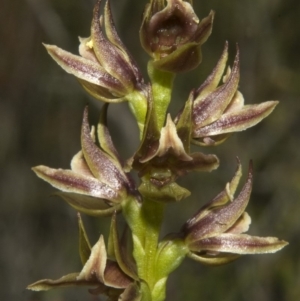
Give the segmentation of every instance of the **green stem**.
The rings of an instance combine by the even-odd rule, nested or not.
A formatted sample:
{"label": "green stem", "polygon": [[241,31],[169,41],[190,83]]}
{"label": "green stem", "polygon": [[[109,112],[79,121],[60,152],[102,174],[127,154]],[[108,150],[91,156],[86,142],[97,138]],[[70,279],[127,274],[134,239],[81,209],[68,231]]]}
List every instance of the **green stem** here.
{"label": "green stem", "polygon": [[147,100],[146,98],[141,92],[137,91],[133,91],[133,92],[127,95],[126,94],[126,98],[129,102],[129,105],[130,109],[135,117],[140,131],[140,139],[142,139],[143,132],[144,128],[147,111]]}
{"label": "green stem", "polygon": [[154,67],[153,61],[149,61],[148,66],[148,72],[152,85],[153,100],[153,104],[156,114],[157,119],[158,129],[162,128],[164,124],[168,107],[171,100],[171,95],[173,82],[175,77],[175,74],[166,71],[162,71]]}
{"label": "green stem", "polygon": [[148,285],[148,290],[152,291],[156,282],[156,271],[155,271],[158,246],[158,242],[164,211],[164,204],[144,199],[142,204],[137,203],[135,199],[130,199],[122,203],[123,210],[123,214],[132,232],[133,242],[134,246],[133,255],[136,261],[139,278],[143,280]]}
{"label": "green stem", "polygon": [[145,242],[144,240],[145,246],[144,269],[142,278],[147,282],[151,290],[152,290],[155,284],[155,277],[156,257],[158,245],[158,241],[162,222],[163,218],[164,208],[165,207],[163,203],[156,202],[148,200],[144,200],[142,208],[142,217],[144,222],[145,228]]}

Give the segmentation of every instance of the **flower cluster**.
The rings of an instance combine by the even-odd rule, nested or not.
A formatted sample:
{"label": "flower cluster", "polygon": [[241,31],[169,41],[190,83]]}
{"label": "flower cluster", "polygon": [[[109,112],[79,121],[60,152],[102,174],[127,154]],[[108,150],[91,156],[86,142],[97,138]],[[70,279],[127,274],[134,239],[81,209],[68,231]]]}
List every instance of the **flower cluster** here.
{"label": "flower cluster", "polygon": [[[243,172],[239,159],[237,169],[233,178],[217,196],[204,206],[182,226],[180,232],[167,235],[163,240],[159,241],[164,209],[167,203],[181,201],[189,196],[190,192],[175,181],[189,172],[210,172],[218,168],[219,160],[216,155],[199,152],[191,152],[191,143],[201,146],[215,146],[223,142],[234,132],[242,131],[257,124],[271,113],[279,102],[269,101],[259,104],[245,105],[243,95],[238,89],[240,78],[240,62],[238,46],[232,67],[226,67],[228,56],[227,41],[220,58],[212,72],[200,87],[192,90],[181,111],[173,119],[167,111],[171,97],[173,80],[177,73],[188,71],[198,66],[201,61],[201,46],[211,34],[214,16],[213,12],[200,21],[194,12],[191,0],[152,0],[146,5],[140,30],[140,38],[142,46],[150,56],[148,71],[150,82],[146,84],[136,63],[120,39],[113,21],[109,0],[105,3],[103,16],[101,12],[101,0],[94,7],[90,38],[80,38],[79,57],[54,46],[46,45],[49,54],[65,71],[75,76],[87,92],[97,99],[104,101],[97,129],[89,126],[87,106],[84,111],[81,132],[81,149],[71,160],[71,169],[55,169],[44,166],[33,167],[33,171],[41,178],[61,191],[57,194],[78,212],[79,222],[79,251],[83,267],[80,272],[68,274],[57,280],[44,279],[27,286],[32,290],[46,290],[58,287],[73,286],[89,286],[91,294],[105,294],[110,301],[161,301],[165,299],[166,284],[169,274],[175,270],[186,256],[206,265],[217,265],[227,263],[244,254],[273,253],[283,248],[287,243],[274,237],[262,237],[245,234],[252,220],[246,210],[251,194],[253,178],[253,168],[250,162],[247,179],[239,194],[234,196]],[[140,130],[141,142],[136,152],[127,160],[122,161],[115,147],[107,126],[107,112],[109,104],[127,100]],[[79,213],[98,217],[111,216],[111,226],[106,247],[103,234],[92,247]],[[124,229],[120,237],[117,222],[117,213],[122,214],[125,222]],[[132,170],[136,172],[140,182],[137,186],[131,175]]]}

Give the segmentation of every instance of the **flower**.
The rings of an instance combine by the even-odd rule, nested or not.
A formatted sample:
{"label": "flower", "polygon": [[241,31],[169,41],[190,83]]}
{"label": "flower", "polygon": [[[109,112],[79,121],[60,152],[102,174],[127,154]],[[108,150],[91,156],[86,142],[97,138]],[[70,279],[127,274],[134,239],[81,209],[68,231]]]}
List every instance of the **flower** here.
{"label": "flower", "polygon": [[191,119],[192,102],[187,102],[184,110],[177,124],[173,122],[170,115],[168,115],[165,126],[159,131],[156,122],[154,108],[152,105],[150,96],[144,136],[140,148],[134,156],[132,166],[139,171],[139,175],[143,182],[139,189],[142,195],[154,200],[160,200],[166,202],[175,200],[178,201],[186,197],[190,194],[187,190],[181,187],[174,182],[178,177],[192,171],[211,171],[217,168],[219,164],[218,158],[214,155],[206,155],[200,152],[194,153],[190,153]]}
{"label": "flower", "polygon": [[[74,55],[53,45],[45,45],[48,52],[57,63],[67,72],[74,75],[79,81],[87,92],[96,98],[108,102],[117,102],[124,101],[127,95],[134,91],[143,89],[143,79],[139,70],[136,64],[126,48],[118,36],[112,17],[109,0],[107,0],[104,11],[104,18],[100,14],[100,8],[101,0],[98,0],[93,13],[93,18],[91,28],[91,36],[87,38],[79,38],[80,42],[79,50],[80,56]],[[104,33],[103,28],[105,29],[106,37]]]}
{"label": "flower", "polygon": [[253,175],[251,162],[249,168],[248,177],[244,186],[237,197],[233,197],[242,174],[240,162],[238,160],[238,168],[231,182],[227,184],[225,189],[220,193],[211,201],[200,209],[194,216],[185,223],[182,229],[186,244],[189,249],[188,256],[202,263],[215,265],[226,263],[235,259],[241,255],[250,254],[273,253],[283,248],[288,243],[273,237],[263,237],[251,236],[243,233],[247,231],[251,222],[250,216],[245,211],[246,207],[249,201],[252,188]]}
{"label": "flower", "polygon": [[86,108],[84,112],[81,134],[81,140],[82,150],[74,156],[71,162],[71,170],[55,169],[44,166],[33,167],[33,171],[41,178],[62,191],[59,195],[78,211],[95,216],[111,214],[116,210],[120,210],[120,205],[122,201],[129,197],[133,197],[139,199],[133,183],[123,169],[122,164],[114,147],[105,123],[107,104],[103,110],[101,119],[98,128],[98,137],[101,148],[95,145],[94,138],[94,130],[91,134],[88,122],[88,109]]}
{"label": "flower", "polygon": [[211,33],[214,14],[211,10],[209,15],[200,22],[194,11],[190,1],[176,0],[167,0],[167,6],[164,0],[153,0],[146,6],[140,31],[140,39],[143,47],[149,55],[153,58],[155,67],[162,70],[175,73],[188,71],[197,67],[201,61],[201,45],[207,40]]}
{"label": "flower", "polygon": [[257,124],[271,113],[279,102],[277,101],[268,101],[260,104],[248,105],[244,105],[244,99],[242,94],[238,91],[239,77],[240,79],[239,66],[240,62],[239,55],[239,50],[237,47],[237,53],[232,68],[228,67],[226,74],[223,77],[223,84],[219,86],[218,85],[224,72],[228,56],[228,43],[226,42],[223,52],[216,66],[212,72],[202,85],[197,89],[192,91],[189,98],[193,100],[193,111],[192,115],[193,125],[192,142],[201,145],[216,145],[222,142],[233,132],[242,131]]}
{"label": "flower", "polygon": [[79,286],[91,286],[95,288],[89,289],[90,294],[105,294],[112,301],[118,300],[127,301],[139,301],[140,297],[138,285],[135,281],[137,277],[135,273],[130,266],[126,266],[123,259],[124,257],[123,246],[121,247],[116,228],[116,214],[114,214],[112,221],[112,225],[114,236],[112,244],[114,253],[123,254],[120,256],[115,258],[114,254],[109,254],[113,259],[109,258],[106,249],[102,234],[96,244],[91,248],[90,244],[85,231],[80,215],[79,214],[80,252],[84,251],[88,254],[86,258],[81,256],[82,262],[84,266],[80,273],[72,273],[64,276],[56,280],[46,279],[40,280],[28,286],[27,289],[39,291],[62,287]]}

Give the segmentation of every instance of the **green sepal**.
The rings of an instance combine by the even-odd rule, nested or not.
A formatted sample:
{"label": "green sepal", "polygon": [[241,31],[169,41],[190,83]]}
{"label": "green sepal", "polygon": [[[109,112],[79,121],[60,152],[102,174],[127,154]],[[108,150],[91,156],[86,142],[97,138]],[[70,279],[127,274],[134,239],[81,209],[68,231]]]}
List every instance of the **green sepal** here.
{"label": "green sepal", "polygon": [[58,192],[53,195],[56,195],[60,197],[76,210],[82,213],[92,216],[97,217],[108,216],[112,215],[116,210],[117,212],[121,210],[121,208],[120,204],[116,204],[112,207],[108,205],[105,201],[105,200],[92,197],[84,195],[73,193],[62,192]]}
{"label": "green sepal", "polygon": [[186,256],[188,252],[188,248],[185,243],[183,238],[178,237],[174,237],[176,238],[162,240],[159,245],[156,257],[156,279],[158,280],[162,278],[166,277],[178,267]]}
{"label": "green sepal", "polygon": [[151,294],[150,288],[149,288],[148,284],[144,281],[141,280],[140,284],[140,288],[141,296],[142,296],[141,301],[153,301]]}
{"label": "green sepal", "polygon": [[119,266],[123,272],[133,279],[138,280],[138,277],[135,270],[134,261],[133,263],[130,257],[128,253],[127,255],[128,250],[127,250],[125,242],[123,240],[123,245],[119,237],[118,233],[116,217],[116,212],[112,217],[110,233],[110,252],[113,252],[115,258]]}
{"label": "green sepal", "polygon": [[179,267],[188,252],[188,249],[183,239],[175,236],[174,238],[169,238],[164,240],[159,244],[158,249],[156,256],[155,267],[155,277],[156,281],[152,291],[153,300],[161,301],[165,300],[166,294],[166,284],[169,274]]}
{"label": "green sepal", "polygon": [[79,252],[82,264],[82,265],[86,265],[85,264],[89,258],[91,253],[91,245],[88,238],[80,213],[78,213],[78,217],[79,233]]}
{"label": "green sepal", "polygon": [[190,195],[190,191],[178,185],[177,183],[173,182],[161,187],[157,187],[150,182],[146,181],[140,185],[138,189],[141,194],[146,198],[152,201],[167,203],[180,201]]}
{"label": "green sepal", "polygon": [[145,227],[141,212],[141,204],[135,199],[131,199],[127,198],[121,203],[122,207],[122,212],[126,220],[128,225],[132,232],[133,249],[133,253],[132,253],[137,265],[137,270],[140,277],[140,271],[144,271],[144,267],[145,247],[145,234],[146,236]]}
{"label": "green sepal", "polygon": [[191,133],[192,131],[192,117],[193,101],[191,97],[189,97],[182,112],[176,125],[177,132],[178,136],[181,140],[184,146],[185,151],[189,154],[190,152]]}

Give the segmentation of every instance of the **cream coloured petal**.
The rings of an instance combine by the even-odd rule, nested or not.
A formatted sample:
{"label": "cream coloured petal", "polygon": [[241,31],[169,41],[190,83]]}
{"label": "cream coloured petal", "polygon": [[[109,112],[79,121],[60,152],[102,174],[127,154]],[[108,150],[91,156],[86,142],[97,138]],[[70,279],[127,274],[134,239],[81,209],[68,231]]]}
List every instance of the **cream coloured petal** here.
{"label": "cream coloured petal", "polygon": [[92,247],[90,256],[79,275],[78,274],[77,280],[81,280],[92,281],[98,280],[99,282],[104,283],[104,273],[106,265],[107,257],[105,245],[103,236],[101,235],[99,239],[96,244]]}

